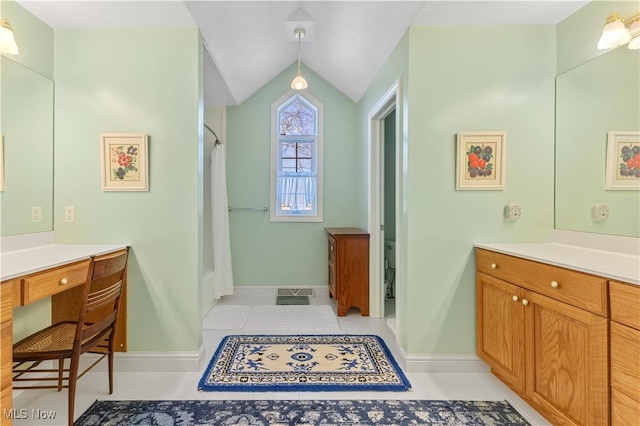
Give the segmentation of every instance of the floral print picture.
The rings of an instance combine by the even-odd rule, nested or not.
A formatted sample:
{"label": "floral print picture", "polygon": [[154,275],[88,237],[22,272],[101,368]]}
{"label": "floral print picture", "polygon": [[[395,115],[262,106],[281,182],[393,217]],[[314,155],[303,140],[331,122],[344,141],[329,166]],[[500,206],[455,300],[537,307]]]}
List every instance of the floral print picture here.
{"label": "floral print picture", "polygon": [[457,139],[457,167],[456,190],[501,190],[504,186],[504,158],[506,138],[506,132],[459,132]]}
{"label": "floral print picture", "polygon": [[606,180],[606,190],[640,190],[640,131],[612,131],[608,132],[607,145]]}
{"label": "floral print picture", "polygon": [[102,165],[102,187],[103,191],[148,191],[147,145],[147,134],[101,134],[101,141]]}

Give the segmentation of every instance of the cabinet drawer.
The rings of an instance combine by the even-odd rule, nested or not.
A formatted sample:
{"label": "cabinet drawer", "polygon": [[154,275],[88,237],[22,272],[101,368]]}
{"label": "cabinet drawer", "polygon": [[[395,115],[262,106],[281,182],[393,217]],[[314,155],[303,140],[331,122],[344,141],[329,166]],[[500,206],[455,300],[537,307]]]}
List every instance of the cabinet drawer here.
{"label": "cabinet drawer", "polygon": [[0,293],[1,297],[0,308],[0,322],[4,322],[10,320],[12,317],[13,302],[12,291],[12,281],[7,281],[0,284]]}
{"label": "cabinet drawer", "polygon": [[89,264],[89,260],[79,262],[28,276],[22,279],[22,305],[26,305],[35,301],[58,293],[67,290],[72,287],[79,285],[85,282]]}
{"label": "cabinet drawer", "polygon": [[640,330],[640,286],[627,284],[611,281],[609,284],[609,290],[611,317],[611,321],[616,321],[634,328]]}
{"label": "cabinet drawer", "polygon": [[476,253],[477,269],[482,272],[494,276],[536,292],[603,316],[607,316],[607,286],[604,278],[594,276],[538,262],[523,259],[486,250],[478,249]]}
{"label": "cabinet drawer", "polygon": [[640,402],[640,331],[625,326],[612,321],[610,325],[611,379],[611,386],[620,390]]}
{"label": "cabinet drawer", "polygon": [[611,426],[636,426],[640,424],[640,401],[634,400],[623,393],[612,388],[611,397]]}
{"label": "cabinet drawer", "polygon": [[333,237],[329,236],[328,241],[328,256],[329,262],[334,263],[335,259],[335,255],[337,247],[335,239]]}
{"label": "cabinet drawer", "polygon": [[0,368],[0,390],[12,384],[12,321],[7,321],[0,324],[0,359],[2,360]]}

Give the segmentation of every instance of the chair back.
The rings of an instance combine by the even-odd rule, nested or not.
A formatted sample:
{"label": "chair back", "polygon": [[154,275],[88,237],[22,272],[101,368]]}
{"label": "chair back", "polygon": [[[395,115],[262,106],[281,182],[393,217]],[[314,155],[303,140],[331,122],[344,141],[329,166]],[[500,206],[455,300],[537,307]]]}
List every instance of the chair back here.
{"label": "chair back", "polygon": [[123,290],[125,283],[126,270],[129,252],[128,248],[123,250],[105,255],[92,257],[88,270],[86,282],[83,291],[81,307],[74,342],[74,351],[78,350],[82,353],[94,347],[99,343],[107,338],[112,341],[116,328]]}

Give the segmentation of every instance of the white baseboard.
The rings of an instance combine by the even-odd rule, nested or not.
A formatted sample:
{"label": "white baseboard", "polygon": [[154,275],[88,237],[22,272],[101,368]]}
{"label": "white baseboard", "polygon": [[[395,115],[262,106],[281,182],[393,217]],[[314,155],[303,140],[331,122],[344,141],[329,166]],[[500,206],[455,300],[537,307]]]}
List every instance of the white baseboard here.
{"label": "white baseboard", "polygon": [[[152,372],[180,372],[199,371],[205,361],[204,356],[205,354],[204,345],[198,351],[188,352],[119,352],[115,354],[115,371]],[[101,368],[106,369],[106,361],[96,366],[95,370]]]}
{"label": "white baseboard", "polygon": [[490,369],[480,358],[475,355],[461,355],[453,354],[449,355],[433,354],[407,354],[403,348],[399,348],[405,370],[408,372],[423,373],[489,373]]}

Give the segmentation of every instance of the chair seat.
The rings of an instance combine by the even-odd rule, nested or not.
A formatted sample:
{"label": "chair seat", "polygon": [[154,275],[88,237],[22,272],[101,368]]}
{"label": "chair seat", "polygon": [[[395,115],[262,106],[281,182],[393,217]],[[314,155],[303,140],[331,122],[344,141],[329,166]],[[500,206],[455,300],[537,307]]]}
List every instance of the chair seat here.
{"label": "chair seat", "polygon": [[13,355],[14,361],[19,361],[31,359],[32,354],[38,353],[37,358],[42,359],[42,353],[49,353],[53,359],[58,357],[56,355],[64,356],[66,354],[70,354],[73,348],[74,338],[76,330],[76,324],[72,322],[62,322],[46,328],[16,343],[13,348]]}

